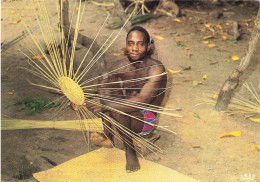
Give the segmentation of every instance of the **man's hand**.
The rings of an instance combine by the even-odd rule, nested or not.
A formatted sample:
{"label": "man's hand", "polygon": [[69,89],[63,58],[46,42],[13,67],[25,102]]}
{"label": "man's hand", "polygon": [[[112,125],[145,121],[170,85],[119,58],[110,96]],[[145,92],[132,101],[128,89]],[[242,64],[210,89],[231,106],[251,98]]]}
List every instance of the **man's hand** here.
{"label": "man's hand", "polygon": [[[98,105],[102,103],[101,102],[100,99],[92,99],[92,101],[93,101],[97,104],[89,103],[84,103],[83,106],[85,106],[90,110],[95,113],[101,112],[104,111],[104,108],[103,108]],[[78,111],[78,107],[80,106],[71,102],[70,101],[68,105],[69,105],[71,106],[73,110]]]}
{"label": "man's hand", "polygon": [[[72,103],[74,102],[69,102],[68,105],[70,105],[74,111],[78,111],[78,109],[79,105]],[[85,106],[87,104],[85,103],[82,105]]]}

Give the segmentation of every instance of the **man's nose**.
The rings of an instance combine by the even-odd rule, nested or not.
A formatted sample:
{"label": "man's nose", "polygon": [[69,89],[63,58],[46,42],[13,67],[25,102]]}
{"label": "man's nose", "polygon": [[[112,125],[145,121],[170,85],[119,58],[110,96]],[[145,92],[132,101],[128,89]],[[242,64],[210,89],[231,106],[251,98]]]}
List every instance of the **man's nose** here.
{"label": "man's nose", "polygon": [[136,44],[133,45],[133,50],[136,51],[139,49],[138,45]]}

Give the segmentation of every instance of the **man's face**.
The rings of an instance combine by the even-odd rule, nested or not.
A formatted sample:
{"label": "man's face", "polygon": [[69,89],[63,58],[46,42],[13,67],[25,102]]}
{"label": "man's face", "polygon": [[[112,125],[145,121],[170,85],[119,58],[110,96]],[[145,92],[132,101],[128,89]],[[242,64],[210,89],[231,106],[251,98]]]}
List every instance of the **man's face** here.
{"label": "man's face", "polygon": [[134,61],[138,61],[143,59],[146,55],[150,48],[150,44],[147,44],[145,39],[146,39],[144,34],[141,32],[137,30],[133,31],[128,35],[128,36],[126,44],[126,50],[128,59],[132,62]]}

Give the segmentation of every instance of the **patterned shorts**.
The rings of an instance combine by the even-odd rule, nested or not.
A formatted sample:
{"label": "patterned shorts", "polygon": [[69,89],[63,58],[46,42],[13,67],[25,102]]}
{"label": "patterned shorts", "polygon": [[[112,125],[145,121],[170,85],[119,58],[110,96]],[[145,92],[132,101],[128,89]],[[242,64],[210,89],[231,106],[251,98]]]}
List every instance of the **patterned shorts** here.
{"label": "patterned shorts", "polygon": [[[156,116],[153,112],[144,110],[142,111],[140,112],[142,112],[144,117],[144,121],[148,122],[152,124],[156,124],[157,123],[156,120]],[[144,125],[142,131],[138,134],[142,135],[146,135],[152,132],[154,128],[154,126],[144,123]]]}

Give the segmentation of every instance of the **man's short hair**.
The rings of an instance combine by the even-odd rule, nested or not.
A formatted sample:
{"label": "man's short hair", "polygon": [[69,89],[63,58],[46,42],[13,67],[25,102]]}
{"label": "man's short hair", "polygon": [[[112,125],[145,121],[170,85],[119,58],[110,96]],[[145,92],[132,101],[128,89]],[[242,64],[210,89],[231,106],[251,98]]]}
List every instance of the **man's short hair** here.
{"label": "man's short hair", "polygon": [[129,35],[132,31],[136,31],[136,30],[141,32],[144,33],[144,34],[146,38],[146,42],[147,44],[150,43],[150,36],[146,29],[142,28],[144,27],[138,26],[134,26],[136,27],[131,28],[127,34],[126,38],[126,42],[127,40]]}

